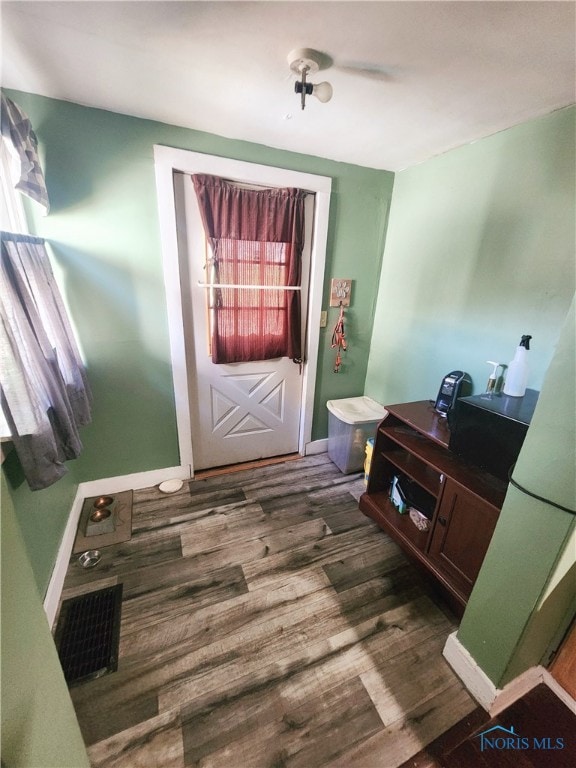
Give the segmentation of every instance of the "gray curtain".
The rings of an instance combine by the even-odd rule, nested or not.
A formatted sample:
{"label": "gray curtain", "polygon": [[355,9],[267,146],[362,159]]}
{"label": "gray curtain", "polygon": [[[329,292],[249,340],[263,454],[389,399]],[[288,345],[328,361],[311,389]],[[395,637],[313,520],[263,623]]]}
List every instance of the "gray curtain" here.
{"label": "gray curtain", "polygon": [[16,189],[42,205],[48,214],[49,208],[49,202],[44,175],[38,155],[38,142],[29,119],[19,106],[3,94],[0,95],[0,119],[1,135],[11,153],[17,160],[18,170],[14,185]]}
{"label": "gray curtain", "polygon": [[77,428],[91,421],[91,396],[84,369],[58,288],[54,278],[45,244],[42,239],[2,232],[1,237],[1,275],[0,306],[2,333],[0,340],[2,365],[0,375],[2,409],[27,480],[33,490],[46,488],[67,472],[64,462],[77,457],[83,449]]}

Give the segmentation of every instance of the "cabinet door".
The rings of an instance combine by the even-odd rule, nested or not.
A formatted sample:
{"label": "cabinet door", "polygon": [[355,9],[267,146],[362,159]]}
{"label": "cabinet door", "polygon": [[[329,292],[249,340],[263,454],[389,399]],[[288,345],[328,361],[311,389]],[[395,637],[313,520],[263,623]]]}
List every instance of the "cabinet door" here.
{"label": "cabinet door", "polygon": [[492,536],[499,514],[497,509],[447,477],[431,538],[428,555],[431,562],[463,596],[468,597],[476,579]]}

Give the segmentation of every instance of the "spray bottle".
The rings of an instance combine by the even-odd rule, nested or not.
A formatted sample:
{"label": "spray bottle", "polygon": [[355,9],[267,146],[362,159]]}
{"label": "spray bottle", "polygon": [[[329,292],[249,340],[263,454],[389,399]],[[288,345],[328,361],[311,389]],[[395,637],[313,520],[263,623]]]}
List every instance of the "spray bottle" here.
{"label": "spray bottle", "polygon": [[527,353],[529,349],[529,343],[532,336],[528,335],[523,335],[514,357],[508,366],[508,370],[503,390],[505,395],[520,397],[524,396],[526,389],[528,374]]}

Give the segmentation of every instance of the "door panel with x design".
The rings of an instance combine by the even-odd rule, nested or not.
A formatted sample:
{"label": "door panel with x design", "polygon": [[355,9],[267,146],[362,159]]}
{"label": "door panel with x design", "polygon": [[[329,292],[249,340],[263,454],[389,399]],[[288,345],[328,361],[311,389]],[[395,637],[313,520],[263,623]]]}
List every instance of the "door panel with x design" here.
{"label": "door panel with x design", "polygon": [[197,467],[217,466],[225,456],[226,463],[239,462],[297,450],[299,430],[299,393],[294,384],[294,376],[298,374],[298,366],[284,358],[279,360],[254,362],[250,364],[251,371],[246,372],[247,364],[212,365],[212,375],[198,384],[207,388],[198,399],[210,407],[201,408],[199,415],[201,431],[206,437],[196,451]]}

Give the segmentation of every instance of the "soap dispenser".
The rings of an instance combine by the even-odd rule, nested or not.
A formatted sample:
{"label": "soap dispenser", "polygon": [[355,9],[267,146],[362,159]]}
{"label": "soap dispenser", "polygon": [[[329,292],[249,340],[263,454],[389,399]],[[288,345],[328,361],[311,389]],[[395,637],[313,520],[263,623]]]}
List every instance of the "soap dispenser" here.
{"label": "soap dispenser", "polygon": [[498,393],[498,384],[499,382],[498,369],[502,364],[494,361],[485,361],[489,364],[494,367],[488,379],[486,387],[486,394],[492,395]]}
{"label": "soap dispenser", "polygon": [[528,376],[528,372],[527,353],[530,347],[529,344],[532,336],[528,335],[523,335],[514,357],[509,365],[503,392],[506,395],[517,397],[521,397],[525,394]]}

